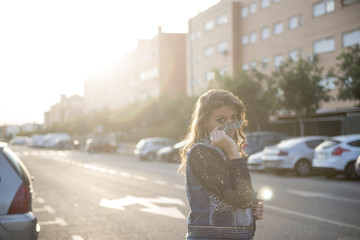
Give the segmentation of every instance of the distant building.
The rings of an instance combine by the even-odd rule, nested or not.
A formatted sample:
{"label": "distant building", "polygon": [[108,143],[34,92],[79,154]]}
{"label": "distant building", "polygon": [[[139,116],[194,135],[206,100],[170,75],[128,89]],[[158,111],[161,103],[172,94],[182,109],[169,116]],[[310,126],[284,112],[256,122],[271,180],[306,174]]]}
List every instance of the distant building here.
{"label": "distant building", "polygon": [[186,34],[176,33],[163,33],[159,26],[158,35],[149,40],[139,40],[137,48],[123,57],[121,61],[113,66],[108,72],[96,75],[86,80],[84,98],[86,112],[96,109],[101,109],[107,107],[110,109],[119,109],[133,102],[149,98],[157,98],[161,96],[166,96],[173,97],[182,94],[186,94],[186,64],[185,60],[186,50],[185,46],[186,40]]}
{"label": "distant building", "polygon": [[[360,0],[308,0],[304,1],[288,0],[244,0],[240,1],[222,0],[222,1],[187,21],[189,30],[187,41],[187,93],[191,96],[198,96],[206,90],[210,81],[215,78],[214,70],[218,70],[222,74],[227,74],[233,78],[240,69],[246,71],[254,68],[264,73],[269,73],[279,67],[281,63],[289,58],[296,60],[300,58],[312,60],[316,56],[318,64],[324,67],[324,71],[335,66],[337,62],[336,57],[346,48],[360,43]],[[354,106],[354,101],[335,101],[321,105],[325,109]],[[336,89],[333,78],[327,86],[332,91],[332,95],[336,96]]]}
{"label": "distant building", "polygon": [[66,97],[65,95],[61,95],[60,102],[52,106],[49,111],[44,113],[44,128],[49,127],[53,124],[58,123],[64,123],[70,120],[80,116],[83,114],[83,110],[84,106],[83,97],[82,97],[78,95],[74,95],[70,97]]}

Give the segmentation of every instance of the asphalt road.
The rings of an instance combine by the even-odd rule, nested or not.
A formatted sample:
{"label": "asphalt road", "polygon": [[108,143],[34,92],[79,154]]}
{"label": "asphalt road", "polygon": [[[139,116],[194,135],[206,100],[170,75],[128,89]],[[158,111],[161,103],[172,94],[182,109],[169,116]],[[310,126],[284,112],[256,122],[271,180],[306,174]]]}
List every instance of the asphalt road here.
{"label": "asphalt road", "polygon": [[[41,228],[39,240],[62,240],[153,239],[176,240],[184,239],[186,231],[186,217],[189,211],[186,198],[183,177],[177,174],[177,165],[163,162],[143,162],[128,154],[88,154],[82,151],[58,151],[17,147],[15,151],[24,162],[32,176],[34,176],[34,210]],[[253,184],[257,191],[269,197],[265,204],[264,220],[257,222],[256,240],[281,239],[320,239],[349,240],[360,239],[360,181],[348,181],[340,177],[330,180],[318,175],[302,178],[289,174],[279,176],[269,173],[252,173]]]}

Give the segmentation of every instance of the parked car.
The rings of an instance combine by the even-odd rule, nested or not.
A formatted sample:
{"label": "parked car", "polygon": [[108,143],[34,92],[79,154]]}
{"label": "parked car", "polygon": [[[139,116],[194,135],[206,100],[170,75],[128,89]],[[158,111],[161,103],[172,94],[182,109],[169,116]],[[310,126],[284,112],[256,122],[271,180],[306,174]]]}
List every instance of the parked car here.
{"label": "parked car", "polygon": [[114,153],[117,151],[117,147],[113,144],[110,143],[110,142],[102,140],[95,140],[91,138],[86,140],[85,151],[89,152],[87,153],[104,152]]}
{"label": "parked car", "polygon": [[54,148],[57,141],[64,140],[69,140],[69,142],[71,138],[69,134],[67,133],[49,133],[45,135],[45,136],[42,140],[42,145],[39,147],[48,148]]}
{"label": "parked car", "polygon": [[358,176],[360,176],[360,155],[359,155],[356,161],[355,165],[355,169]]}
{"label": "parked car", "polygon": [[75,146],[74,141],[70,140],[61,139],[57,139],[55,142],[55,144],[53,148],[59,150],[70,150],[75,148]]}
{"label": "parked car", "polygon": [[262,159],[263,151],[259,151],[261,152],[254,153],[248,156],[247,162],[248,164],[249,170],[260,171],[264,171],[265,169]]}
{"label": "parked car", "polygon": [[322,143],[328,137],[322,136],[308,136],[306,137],[297,137],[285,139],[278,144],[274,146],[265,147],[262,156],[262,160],[266,169],[274,169],[281,172],[292,170],[299,176],[306,176],[310,173],[312,166],[312,160],[314,157],[314,151],[315,147]]}
{"label": "parked car", "polygon": [[157,153],[157,155],[158,159],[162,161],[173,162],[180,162],[180,159],[179,150],[186,145],[187,141],[185,140],[183,140],[173,145],[161,148]]}
{"label": "parked car", "polygon": [[41,227],[37,223],[37,218],[32,211],[32,195],[33,191],[32,184],[32,180],[27,169],[23,163],[12,150],[8,147],[6,143],[0,143],[0,177],[1,175],[0,184],[0,239],[13,240],[30,240],[37,239]]}
{"label": "parked car", "polygon": [[330,138],[318,146],[315,150],[315,157],[313,162],[313,166],[318,170],[322,172],[327,178],[333,178],[340,174],[344,174],[347,179],[353,180],[359,177],[355,170],[355,162],[360,154],[360,134],[353,134],[347,135],[338,136]]}
{"label": "parked car", "polygon": [[30,146],[31,144],[31,139],[30,137],[22,136],[18,136],[16,137],[15,137],[9,141],[9,144],[12,145],[17,145]]}
{"label": "parked car", "polygon": [[244,145],[244,149],[247,154],[250,155],[257,152],[262,151],[265,146],[269,146],[274,145],[278,143],[282,140],[286,138],[289,138],[290,136],[286,134],[278,132],[264,131],[260,131],[256,132],[252,132],[246,133],[247,142]]}
{"label": "parked car", "polygon": [[153,137],[155,138],[145,138],[140,140],[137,144],[134,151],[134,154],[142,160],[152,160],[156,159],[158,150],[159,150],[164,147],[172,145],[176,143],[174,140],[167,138],[157,137]]}

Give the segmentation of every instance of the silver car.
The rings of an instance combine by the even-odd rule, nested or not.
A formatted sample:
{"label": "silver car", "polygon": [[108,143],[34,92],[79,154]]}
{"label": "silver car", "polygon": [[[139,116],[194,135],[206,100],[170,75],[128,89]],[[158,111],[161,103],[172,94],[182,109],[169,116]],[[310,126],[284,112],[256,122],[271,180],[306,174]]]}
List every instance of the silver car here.
{"label": "silver car", "polygon": [[157,153],[161,148],[172,145],[176,143],[174,140],[168,138],[158,137],[155,137],[151,138],[145,138],[140,140],[137,144],[134,151],[134,154],[142,160],[155,160],[157,156]]}
{"label": "silver car", "polygon": [[314,157],[314,148],[324,141],[328,137],[322,136],[308,136],[306,137],[299,137],[291,138],[283,140],[278,144],[274,146],[265,147],[263,153],[262,158],[265,169],[274,169],[279,172],[283,172],[287,170],[291,170],[295,171],[296,175],[301,176],[306,176],[309,174],[312,167],[312,160]]}
{"label": "silver car", "polygon": [[32,210],[32,185],[30,176],[24,164],[6,144],[0,142],[0,239],[13,240],[32,240],[37,239],[40,229],[39,225],[37,223],[37,219]]}

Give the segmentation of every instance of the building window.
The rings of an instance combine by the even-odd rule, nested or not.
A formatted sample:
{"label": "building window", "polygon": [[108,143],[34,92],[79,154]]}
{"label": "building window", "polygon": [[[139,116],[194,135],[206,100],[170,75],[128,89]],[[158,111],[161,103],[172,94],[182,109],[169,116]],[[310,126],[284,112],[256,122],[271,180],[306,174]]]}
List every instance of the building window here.
{"label": "building window", "polygon": [[219,16],[216,18],[216,24],[218,25],[222,25],[228,23],[228,21],[227,14],[223,14]]}
{"label": "building window", "polygon": [[263,58],[261,62],[262,64],[262,69],[267,69],[269,66],[270,62],[270,58],[266,57],[268,58]]}
{"label": "building window", "polygon": [[217,45],[217,51],[220,53],[225,54],[227,52],[228,48],[227,41],[221,41],[223,42],[219,42]]}
{"label": "building window", "polygon": [[197,30],[195,34],[196,38],[199,39],[201,35],[201,34],[200,30]]}
{"label": "building window", "polygon": [[298,61],[299,57],[299,55],[298,50],[293,50],[289,52],[289,58],[293,61]]}
{"label": "building window", "polygon": [[249,69],[249,65],[247,64],[243,64],[242,67],[243,72],[244,71],[248,71]]}
{"label": "building window", "polygon": [[261,31],[261,37],[264,41],[264,39],[268,39],[270,36],[270,28],[268,27],[264,27]]}
{"label": "building window", "polygon": [[292,16],[294,17],[290,17],[289,20],[289,28],[290,30],[298,28],[299,24],[298,20],[298,16]]}
{"label": "building window", "polygon": [[196,57],[196,62],[199,62],[201,58],[200,54],[199,53]]}
{"label": "building window", "polygon": [[277,69],[282,65],[283,61],[283,56],[281,55],[276,55],[274,58],[274,64]]}
{"label": "building window", "polygon": [[195,41],[195,34],[193,33],[190,34],[190,39],[191,41]]}
{"label": "building window", "polygon": [[347,47],[358,44],[360,45],[360,29],[356,30],[343,34],[342,43],[343,41],[343,47]]}
{"label": "building window", "polygon": [[335,78],[333,77],[327,77],[329,78],[324,78],[320,81],[320,85],[324,87],[325,90],[331,90],[335,89]]}
{"label": "building window", "polygon": [[274,30],[274,35],[278,35],[282,33],[283,33],[283,23],[281,22],[279,22],[275,24],[274,27],[273,32]]}
{"label": "building window", "polygon": [[214,21],[212,20],[209,21],[204,24],[204,29],[205,31],[209,31],[213,29],[214,27]]}
{"label": "building window", "polygon": [[219,74],[222,76],[226,76],[227,72],[227,68],[224,67],[219,70]]}
{"label": "building window", "polygon": [[215,78],[215,72],[211,71],[209,73],[208,71],[205,75],[205,79],[208,81],[214,80]]}
{"label": "building window", "polygon": [[318,17],[323,15],[327,13],[333,12],[335,9],[335,7],[334,0],[324,0],[320,2],[313,5],[313,15],[314,17]]}
{"label": "building window", "polygon": [[244,35],[242,38],[242,45],[248,45],[249,41],[249,39],[248,35]]}
{"label": "building window", "polygon": [[248,17],[249,13],[248,12],[248,8],[247,7],[243,7],[241,11],[241,14],[243,18],[244,18]]}
{"label": "building window", "polygon": [[256,69],[257,65],[257,62],[256,61],[252,61],[251,63],[251,67],[252,69]]}
{"label": "building window", "polygon": [[270,6],[270,0],[261,0],[261,7],[262,9],[266,8]]}
{"label": "building window", "polygon": [[250,43],[255,43],[257,40],[257,36],[256,32],[252,32],[251,34],[250,32]]}
{"label": "building window", "polygon": [[251,3],[253,4],[250,4],[249,8],[250,14],[255,14],[257,10],[257,8],[256,3]]}
{"label": "building window", "polygon": [[197,77],[194,82],[195,82],[196,86],[197,85],[201,83],[201,77]]}
{"label": "building window", "polygon": [[314,42],[313,46],[313,50],[314,54],[318,54],[323,53],[330,52],[335,50],[335,41],[333,37],[329,38],[327,38],[319,40]]}
{"label": "building window", "polygon": [[342,0],[342,5],[344,6],[352,4],[360,1],[360,0]]}
{"label": "building window", "polygon": [[214,55],[214,47],[212,46],[207,48],[206,47],[204,55],[207,57]]}

